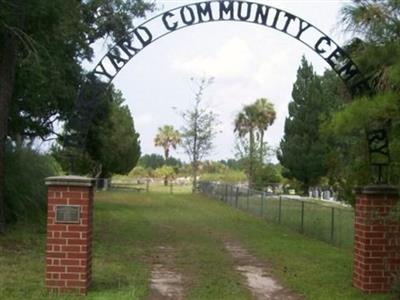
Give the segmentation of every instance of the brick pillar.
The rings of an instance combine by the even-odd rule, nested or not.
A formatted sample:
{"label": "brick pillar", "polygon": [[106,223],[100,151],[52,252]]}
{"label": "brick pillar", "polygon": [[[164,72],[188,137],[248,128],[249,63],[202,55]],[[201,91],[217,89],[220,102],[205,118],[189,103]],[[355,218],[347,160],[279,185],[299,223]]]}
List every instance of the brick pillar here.
{"label": "brick pillar", "polygon": [[390,291],[394,275],[400,271],[400,226],[399,213],[395,207],[399,198],[399,191],[395,188],[391,186],[369,186],[356,189],[355,230],[355,241],[353,271],[353,286],[367,293],[373,293],[386,292]]}
{"label": "brick pillar", "polygon": [[61,293],[70,292],[85,295],[91,283],[91,265],[92,225],[93,197],[93,183],[92,179],[74,176],[67,176],[65,177],[53,177],[47,178],[45,182],[48,187],[47,247],[46,248],[46,287],[50,292]]}

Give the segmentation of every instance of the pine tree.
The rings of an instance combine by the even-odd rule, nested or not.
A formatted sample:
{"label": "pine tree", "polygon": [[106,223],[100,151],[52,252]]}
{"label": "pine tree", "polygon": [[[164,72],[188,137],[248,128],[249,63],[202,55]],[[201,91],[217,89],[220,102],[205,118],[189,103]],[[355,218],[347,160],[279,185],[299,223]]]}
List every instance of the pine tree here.
{"label": "pine tree", "polygon": [[[333,115],[332,120],[329,125],[332,133],[336,135],[349,135],[354,140],[353,144],[357,144],[359,150],[351,153],[351,159],[354,171],[361,168],[357,166],[357,161],[363,160],[364,168],[368,167],[369,171],[365,170],[360,174],[351,174],[358,186],[382,180],[395,185],[400,183],[400,104],[399,100],[400,82],[400,1],[394,0],[384,0],[380,1],[368,0],[353,0],[344,6],[341,12],[342,22],[345,26],[344,30],[353,34],[353,38],[347,47],[352,52],[352,56],[357,58],[357,62],[361,69],[371,78],[370,82],[371,92],[366,95],[353,99],[352,103]],[[390,158],[383,155],[370,155],[365,140],[366,131],[373,129],[387,129]],[[370,164],[368,162],[389,164],[389,167],[384,167],[380,172]],[[378,176],[381,171],[382,179]]]}
{"label": "pine tree", "polygon": [[283,175],[288,178],[297,180],[303,183],[304,191],[307,192],[310,185],[317,183],[320,177],[326,174],[326,167],[325,158],[327,151],[327,146],[319,131],[321,120],[321,114],[326,108],[323,98],[323,92],[321,78],[316,75],[311,64],[303,57],[297,73],[297,78],[294,84],[292,94],[293,101],[289,105],[289,116],[285,122],[284,137],[281,142],[278,158],[285,169]]}

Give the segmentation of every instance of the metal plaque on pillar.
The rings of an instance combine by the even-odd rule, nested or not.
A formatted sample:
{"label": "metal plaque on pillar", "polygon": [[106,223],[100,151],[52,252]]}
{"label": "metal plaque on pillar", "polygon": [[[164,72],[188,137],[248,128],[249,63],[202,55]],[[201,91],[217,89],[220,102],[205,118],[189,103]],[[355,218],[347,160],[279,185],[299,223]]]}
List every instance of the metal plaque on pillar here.
{"label": "metal plaque on pillar", "polygon": [[80,206],[78,205],[58,205],[55,207],[56,211],[56,223],[76,224],[80,223]]}

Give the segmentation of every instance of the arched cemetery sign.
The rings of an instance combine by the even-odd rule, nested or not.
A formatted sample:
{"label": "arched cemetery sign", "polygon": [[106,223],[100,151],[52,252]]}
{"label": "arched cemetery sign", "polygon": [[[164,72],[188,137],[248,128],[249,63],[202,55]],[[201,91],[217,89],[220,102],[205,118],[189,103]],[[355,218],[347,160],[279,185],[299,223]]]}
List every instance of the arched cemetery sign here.
{"label": "arched cemetery sign", "polygon": [[[148,20],[131,31],[129,35],[117,42],[100,61],[92,72],[104,82],[110,83],[128,62],[150,44],[167,35],[190,26],[206,23],[227,21],[234,22],[244,22],[261,26],[281,32],[297,40],[307,46],[325,60],[344,82],[351,95],[358,95],[370,92],[369,82],[363,75],[348,54],[334,41],[319,29],[303,19],[283,10],[264,4],[248,1],[224,0],[220,1],[212,0],[184,5],[167,11]],[[383,170],[389,163],[390,159],[388,145],[387,128],[379,128],[377,129],[368,129],[367,134],[370,156],[370,165],[377,169],[377,182],[384,182]]]}
{"label": "arched cemetery sign", "polygon": [[362,74],[357,66],[341,47],[328,36],[312,24],[286,11],[263,4],[246,1],[204,1],[196,3],[189,4],[175,8],[154,17],[145,22],[131,31],[130,35],[116,43],[101,60],[92,72],[104,81],[111,82],[123,67],[137,54],[150,44],[169,34],[187,27],[204,23],[228,21],[252,23],[282,32],[303,43],[325,60],[344,82],[352,94],[365,90],[368,86]]}

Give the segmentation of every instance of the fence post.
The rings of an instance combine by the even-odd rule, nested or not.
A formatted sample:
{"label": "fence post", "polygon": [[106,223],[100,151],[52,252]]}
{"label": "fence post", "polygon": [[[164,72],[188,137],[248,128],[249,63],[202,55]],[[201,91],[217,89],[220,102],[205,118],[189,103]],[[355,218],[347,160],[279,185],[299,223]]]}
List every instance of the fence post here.
{"label": "fence post", "polygon": [[149,181],[151,180],[147,179],[146,182],[146,192],[149,192]]}
{"label": "fence post", "polygon": [[278,213],[278,223],[281,223],[281,217],[282,201],[282,196],[279,196],[279,200]]}
{"label": "fence post", "polygon": [[331,237],[331,242],[333,245],[334,241],[334,234],[335,218],[335,210],[333,206],[331,209],[331,234],[330,239]]}
{"label": "fence post", "polygon": [[263,190],[261,197],[261,209],[260,216],[263,217],[264,215],[264,197],[265,193]]}
{"label": "fence post", "polygon": [[235,203],[235,207],[238,208],[238,204],[239,192],[239,187],[236,188]]}
{"label": "fence post", "polygon": [[173,184],[171,181],[170,186],[170,194],[173,194]]}
{"label": "fence post", "polygon": [[250,188],[248,188],[247,197],[247,209],[245,210],[249,211],[249,207],[250,195]]}
{"label": "fence post", "polygon": [[225,187],[225,201],[227,204],[228,200],[228,184],[226,184]]}
{"label": "fence post", "polygon": [[232,207],[233,193],[234,195],[233,190],[233,185],[230,185],[230,199],[229,203]]}
{"label": "fence post", "polygon": [[305,207],[304,201],[301,201],[301,223],[300,232],[303,233],[304,231],[304,205]]}

